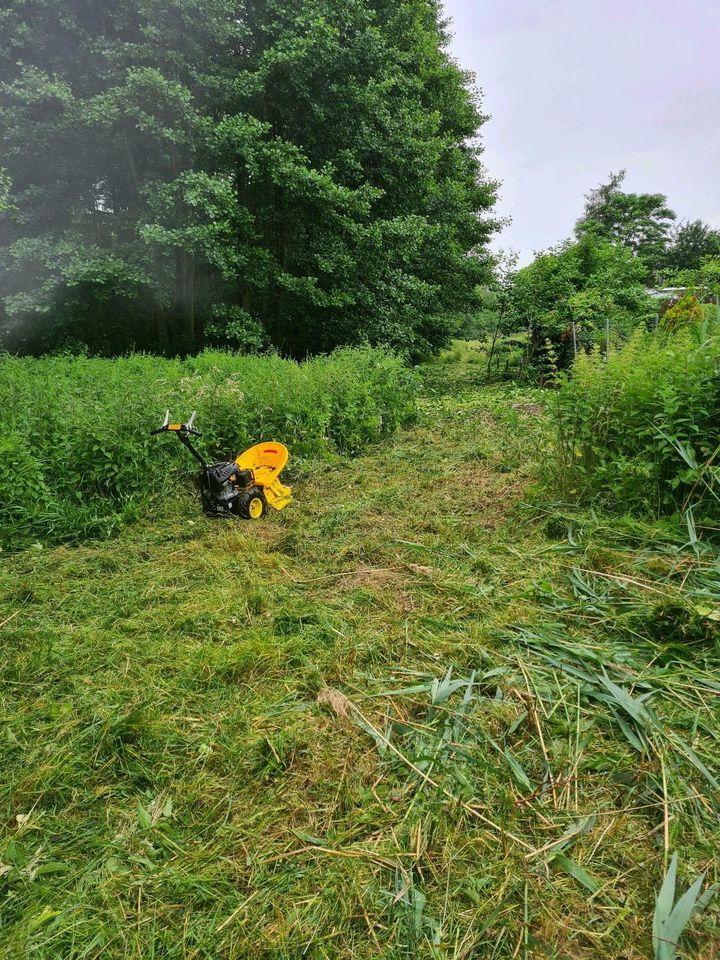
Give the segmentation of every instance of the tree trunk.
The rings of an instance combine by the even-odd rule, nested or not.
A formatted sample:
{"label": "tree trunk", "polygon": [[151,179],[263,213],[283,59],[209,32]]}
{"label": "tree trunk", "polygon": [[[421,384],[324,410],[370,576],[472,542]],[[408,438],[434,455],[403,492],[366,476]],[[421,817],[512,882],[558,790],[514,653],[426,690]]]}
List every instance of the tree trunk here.
{"label": "tree trunk", "polygon": [[497,325],[493,333],[487,364],[487,374],[490,374],[492,360],[494,355],[495,348],[499,334],[499,325]]}
{"label": "tree trunk", "polygon": [[176,250],[176,300],[175,309],[178,346],[184,351],[191,353],[195,348],[195,285],[195,271],[194,256],[186,251]]}
{"label": "tree trunk", "polygon": [[166,312],[162,305],[158,305],[155,312],[156,330],[156,335],[159,352],[166,355],[168,351],[168,340],[167,317]]}

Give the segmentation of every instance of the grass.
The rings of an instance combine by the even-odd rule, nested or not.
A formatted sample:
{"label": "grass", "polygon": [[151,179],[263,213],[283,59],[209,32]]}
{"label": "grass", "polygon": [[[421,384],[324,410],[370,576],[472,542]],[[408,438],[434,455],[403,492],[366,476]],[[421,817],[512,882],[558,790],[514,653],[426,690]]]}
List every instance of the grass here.
{"label": "grass", "polygon": [[441,352],[438,358],[430,367],[435,369],[450,368],[454,375],[462,374],[464,379],[479,386],[484,386],[492,382],[515,380],[529,377],[526,367],[527,336],[525,332],[510,335],[489,333],[480,339],[469,340],[465,339],[455,339],[449,348]]}
{"label": "grass", "polygon": [[[687,551],[672,528],[589,514],[560,504],[529,506],[548,440],[541,395],[508,387],[476,388],[471,373],[443,364],[428,369],[420,423],[352,459],[313,466],[296,488],[295,506],[257,525],[205,522],[190,491],[181,489],[156,517],[125,529],[113,542],[31,549],[4,561],[1,573],[3,836],[0,848],[0,954],[20,958],[408,958],[652,958],[656,899],[676,855],[678,897],[705,871],[703,890],[718,879],[719,608],[718,562],[708,550]],[[677,956],[711,958],[720,939],[717,906],[697,910],[685,929]]]}

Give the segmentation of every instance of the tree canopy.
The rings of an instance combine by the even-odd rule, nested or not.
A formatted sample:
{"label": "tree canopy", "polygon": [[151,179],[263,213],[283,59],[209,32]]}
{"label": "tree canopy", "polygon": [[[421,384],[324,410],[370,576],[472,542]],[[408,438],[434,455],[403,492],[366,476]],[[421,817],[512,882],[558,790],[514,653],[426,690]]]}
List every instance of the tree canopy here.
{"label": "tree canopy", "polygon": [[567,242],[541,255],[517,273],[513,293],[513,310],[518,322],[529,328],[531,355],[535,355],[547,339],[554,345],[559,360],[563,365],[571,360],[573,353],[573,324],[578,347],[588,347],[604,339],[606,321],[610,320],[613,336],[628,334],[636,325],[646,323],[654,316],[654,306],[646,292],[644,282],[645,267],[638,257],[625,247],[589,232],[576,242]]}
{"label": "tree canopy", "polygon": [[664,263],[672,225],[676,218],[674,211],[668,206],[667,198],[664,194],[630,193],[621,190],[626,176],[626,170],[610,175],[608,182],[592,190],[586,197],[585,209],[575,228],[576,237],[580,239],[590,234],[627,247],[644,264],[648,281]]}
{"label": "tree canopy", "polygon": [[269,343],[295,356],[365,339],[422,354],[448,340],[456,316],[474,301],[476,287],[489,279],[488,240],[496,226],[491,214],[497,186],[483,172],[478,134],[484,121],[471,79],[450,60],[438,0],[296,0],[202,0],[16,0],[0,12],[0,159],[6,171],[0,181],[0,327],[5,348],[37,350],[75,341],[107,354],[133,347],[171,352],[195,350],[208,341],[252,349]]}
{"label": "tree canopy", "polygon": [[699,270],[706,259],[720,257],[720,231],[714,229],[701,220],[681,222],[673,232],[666,256],[666,266],[669,271],[676,270]]}
{"label": "tree canopy", "polygon": [[[512,315],[516,324],[524,326],[529,332],[529,357],[537,356],[547,340],[553,345],[555,357],[562,366],[570,362],[576,349],[604,343],[608,326],[613,340],[623,340],[636,328],[658,323],[658,302],[650,297],[648,287],[672,284],[687,287],[694,304],[697,300],[695,293],[706,299],[720,290],[720,233],[701,220],[687,221],[674,226],[676,215],[663,194],[629,193],[622,189],[626,174],[624,169],[587,194],[583,216],[576,223],[575,238],[537,255],[534,261],[515,275],[512,293]],[[705,316],[698,307],[697,316]]]}

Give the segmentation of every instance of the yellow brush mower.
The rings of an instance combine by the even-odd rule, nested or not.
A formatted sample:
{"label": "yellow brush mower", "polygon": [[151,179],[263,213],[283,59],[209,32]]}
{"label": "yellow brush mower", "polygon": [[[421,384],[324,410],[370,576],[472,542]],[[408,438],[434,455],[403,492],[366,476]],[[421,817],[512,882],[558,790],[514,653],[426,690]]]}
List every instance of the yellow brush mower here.
{"label": "yellow brush mower", "polygon": [[268,505],[279,511],[290,503],[292,498],[290,488],[280,482],[279,477],[288,460],[288,450],[283,444],[274,442],[259,443],[251,447],[232,461],[208,464],[190,441],[189,436],[202,436],[193,426],[194,412],[186,423],[170,423],[168,411],[161,427],[150,433],[154,434],[172,432],[201,464],[200,487],[202,502],[206,515],[216,517],[238,516],[247,519],[257,520],[263,516]]}

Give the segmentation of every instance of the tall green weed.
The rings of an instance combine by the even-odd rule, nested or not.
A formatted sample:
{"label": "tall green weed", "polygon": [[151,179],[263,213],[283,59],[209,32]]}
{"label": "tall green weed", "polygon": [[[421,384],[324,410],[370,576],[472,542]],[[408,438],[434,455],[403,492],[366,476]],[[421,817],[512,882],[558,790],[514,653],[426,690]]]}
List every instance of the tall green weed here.
{"label": "tall green weed", "polygon": [[563,378],[556,396],[557,459],[554,465],[555,481],[563,493],[584,499],[599,497],[615,507],[642,515],[658,517],[680,511],[691,525],[694,519],[712,527],[720,516],[718,451],[720,447],[720,338],[701,327],[662,334],[636,333],[622,349],[612,351],[607,361],[598,352],[578,356],[568,376]]}
{"label": "tall green weed", "polygon": [[203,449],[211,459],[226,459],[260,439],[276,439],[289,445],[294,462],[341,453],[352,454],[413,419],[415,408],[415,377],[397,356],[380,349],[355,348],[299,364],[276,356],[244,356],[212,350],[185,360],[169,360],[142,354],[114,360],[66,356],[37,359],[0,357],[0,408],[3,412],[0,433],[0,543],[5,549],[21,547],[34,540],[57,541],[105,535],[150,507],[159,498],[171,495],[175,485],[192,472],[191,463],[179,444],[148,435],[169,408],[173,417],[184,418],[197,409]]}

